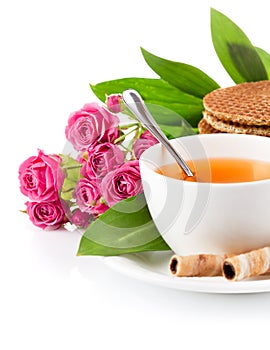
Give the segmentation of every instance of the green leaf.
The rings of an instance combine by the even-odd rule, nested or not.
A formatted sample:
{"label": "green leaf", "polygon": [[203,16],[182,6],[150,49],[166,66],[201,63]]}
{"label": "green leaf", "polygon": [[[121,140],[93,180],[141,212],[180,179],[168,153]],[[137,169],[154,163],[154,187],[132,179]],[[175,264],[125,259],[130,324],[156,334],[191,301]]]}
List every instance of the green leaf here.
{"label": "green leaf", "polygon": [[171,250],[162,238],[156,228],[151,217],[143,194],[121,201],[109,209],[90,225],[82,237],[80,243],[77,255],[98,255],[107,256],[146,251]]}
{"label": "green leaf", "polygon": [[222,64],[235,83],[238,84],[244,82],[264,80],[269,79],[261,59],[257,51],[243,31],[233,22],[223,14],[212,8],[211,11],[211,27],[212,39],[215,50]]}
{"label": "green leaf", "polygon": [[193,66],[186,64],[172,61],[165,59],[159,57],[154,55],[142,48],[141,49],[142,53],[146,62],[161,78],[185,93],[201,98],[202,98],[208,93],[216,89],[220,86],[211,78],[201,70]]}
{"label": "green leaf", "polygon": [[178,114],[167,108],[162,106],[146,103],[147,107],[154,118],[158,123],[160,127],[169,139],[190,135],[194,135],[194,130],[192,126],[183,118]]}
{"label": "green leaf", "polygon": [[197,130],[197,128],[193,128],[189,125],[183,125],[179,127],[173,126],[159,124],[160,127],[167,137],[168,139],[172,139],[185,136],[194,135],[198,133],[196,130]]}
{"label": "green leaf", "polygon": [[145,102],[152,105],[167,107],[167,115],[169,110],[175,112],[175,114],[171,113],[166,117],[164,113],[160,117],[158,123],[169,125],[179,125],[180,116],[186,119],[192,126],[196,127],[199,121],[202,117],[203,106],[202,99],[183,92],[167,83],[163,80],[159,79],[133,78],[124,78],[100,83],[96,85],[90,85],[91,89],[100,100],[104,102],[106,98],[106,94],[108,95],[116,93],[121,93],[125,90],[131,88],[137,90],[141,95]]}
{"label": "green leaf", "polygon": [[65,176],[61,191],[60,196],[63,200],[71,200],[74,189],[81,176],[80,174],[81,164],[69,155],[61,155],[62,160],[61,165],[61,167],[63,171]]}
{"label": "green leaf", "polygon": [[255,48],[261,59],[266,70],[268,76],[268,80],[270,77],[270,54],[264,50],[260,48],[256,47]]}
{"label": "green leaf", "polygon": [[[146,103],[147,106],[150,112],[159,125],[163,131],[169,138],[173,138],[190,135],[194,134],[192,126],[183,118],[178,114],[171,110],[165,107],[158,105]],[[197,122],[196,125],[197,127]]]}

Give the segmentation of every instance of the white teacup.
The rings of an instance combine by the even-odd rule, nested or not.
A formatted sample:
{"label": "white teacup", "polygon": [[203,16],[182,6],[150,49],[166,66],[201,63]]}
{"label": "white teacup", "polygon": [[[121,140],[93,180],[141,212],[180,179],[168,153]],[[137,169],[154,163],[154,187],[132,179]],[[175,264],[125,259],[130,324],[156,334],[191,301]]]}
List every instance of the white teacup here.
{"label": "white teacup", "polygon": [[[149,209],[154,222],[163,238],[175,253],[181,255],[204,253],[231,253],[236,254],[266,246],[270,246],[270,179],[258,181],[235,183],[211,183],[189,182],[175,179],[159,174],[155,171],[158,167],[174,162],[173,157],[158,143],[151,147],[143,153],[140,159],[140,167],[144,191]],[[209,135],[196,135],[179,138],[171,141],[185,160],[207,158],[232,158],[251,159],[270,162],[270,138],[248,135],[226,134],[211,134]]]}

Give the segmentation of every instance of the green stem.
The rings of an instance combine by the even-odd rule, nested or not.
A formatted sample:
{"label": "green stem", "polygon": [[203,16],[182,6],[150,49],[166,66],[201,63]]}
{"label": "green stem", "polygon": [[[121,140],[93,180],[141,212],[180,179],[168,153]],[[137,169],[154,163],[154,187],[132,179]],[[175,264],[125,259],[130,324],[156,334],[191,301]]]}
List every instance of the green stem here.
{"label": "green stem", "polygon": [[140,123],[139,122],[135,122],[135,123],[119,125],[120,127],[120,129],[126,129],[131,127],[140,125]]}
{"label": "green stem", "polygon": [[136,125],[136,127],[128,132],[124,134],[117,138],[114,142],[114,144],[116,144],[121,141],[123,141],[126,137],[127,136],[133,132],[138,129],[138,125]]}
{"label": "green stem", "polygon": [[127,151],[128,152],[132,152],[132,149],[131,149],[127,147],[122,144],[121,147]]}
{"label": "green stem", "polygon": [[126,107],[123,112],[122,110],[122,112],[123,114],[128,115],[131,119],[136,120],[136,118],[133,113],[131,113]]}
{"label": "green stem", "polygon": [[61,193],[65,194],[66,193],[73,191],[74,191],[74,187],[70,188],[69,188],[61,191]]}
{"label": "green stem", "polygon": [[80,165],[75,165],[77,166],[73,165],[75,166],[63,166],[62,169],[70,170],[71,169],[77,169],[82,167],[81,163]]}

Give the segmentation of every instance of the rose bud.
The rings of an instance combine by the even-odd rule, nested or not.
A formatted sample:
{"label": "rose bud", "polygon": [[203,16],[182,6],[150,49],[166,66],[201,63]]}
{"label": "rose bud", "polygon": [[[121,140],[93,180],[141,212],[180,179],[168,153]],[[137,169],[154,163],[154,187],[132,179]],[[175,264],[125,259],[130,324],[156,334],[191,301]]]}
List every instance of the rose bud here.
{"label": "rose bud", "polygon": [[91,221],[93,221],[94,217],[94,216],[86,212],[82,212],[80,209],[76,209],[72,214],[72,218],[71,219],[72,223],[78,227],[87,228]]}
{"label": "rose bud", "polygon": [[121,94],[112,94],[106,96],[106,104],[109,110],[114,113],[118,113],[124,110],[125,108],[123,103],[122,96]]}

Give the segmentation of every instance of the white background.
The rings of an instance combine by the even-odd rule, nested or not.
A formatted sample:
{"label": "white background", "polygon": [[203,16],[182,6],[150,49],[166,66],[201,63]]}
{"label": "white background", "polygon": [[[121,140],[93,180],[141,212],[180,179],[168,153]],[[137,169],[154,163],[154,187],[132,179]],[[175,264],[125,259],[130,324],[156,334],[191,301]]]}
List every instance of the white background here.
{"label": "white background", "polygon": [[139,50],[140,46],[162,57],[195,65],[203,70],[224,87],[232,84],[215,55],[211,42],[209,23],[209,11],[210,5],[227,15],[243,29],[255,45],[270,51],[268,1],[191,1],[97,1],[50,1],[11,0],[0,3],[0,44],[1,182],[1,195],[0,294],[0,344],[2,349],[111,349],[196,348],[257,348],[269,342],[270,294],[238,295],[217,295],[182,292],[149,285],[118,274],[104,265],[102,258],[90,257],[79,258],[75,256],[80,238],[79,234],[64,232],[44,232],[32,226],[27,217],[17,211],[24,208],[25,199],[18,191],[17,168],[23,160],[36,153],[37,147],[48,153],[60,153],[65,143],[64,130],[69,113],[81,107],[84,103],[96,100],[88,86],[88,82],[95,83],[121,77],[155,77],[154,73],[145,64]]}

